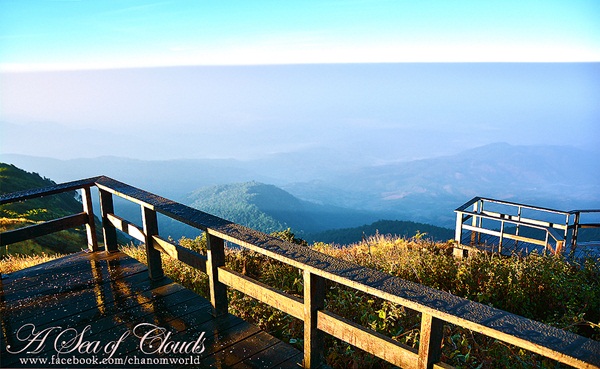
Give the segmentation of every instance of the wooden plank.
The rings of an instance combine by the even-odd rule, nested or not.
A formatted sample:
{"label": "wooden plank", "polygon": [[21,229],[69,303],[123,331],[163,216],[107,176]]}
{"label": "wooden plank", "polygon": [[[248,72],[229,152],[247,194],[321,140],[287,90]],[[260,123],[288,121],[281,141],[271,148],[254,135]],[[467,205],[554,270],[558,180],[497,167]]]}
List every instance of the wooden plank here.
{"label": "wooden plank", "polygon": [[417,350],[411,347],[407,346],[395,341],[390,338],[372,330],[363,327],[355,323],[334,314],[328,311],[318,311],[318,329],[323,331],[348,343],[374,355],[395,365],[406,369],[417,368],[419,358]]}
{"label": "wooden plank", "polygon": [[107,220],[117,229],[121,231],[142,242],[145,242],[145,235],[143,230],[135,224],[131,223],[126,220],[111,213],[107,213],[106,216]]}
{"label": "wooden plank", "polygon": [[275,368],[281,368],[280,364],[292,357],[296,357],[299,351],[292,347],[282,342],[279,342],[274,345],[267,348],[253,355],[232,367],[232,369],[253,369],[260,368],[264,369]]}
{"label": "wooden plank", "polygon": [[172,243],[158,236],[153,236],[154,246],[159,251],[168,255],[173,258],[182,262],[207,274],[207,257],[197,252]]}
{"label": "wooden plank", "polygon": [[36,294],[39,289],[48,286],[56,286],[60,287],[64,284],[61,279],[67,280],[71,277],[79,278],[77,274],[86,273],[91,277],[90,262],[100,263],[118,260],[120,263],[127,264],[133,262],[135,259],[121,259],[121,255],[116,255],[104,253],[92,253],[80,252],[33,267],[31,273],[23,273],[19,271],[4,276],[2,294],[8,299],[9,294],[21,291],[29,296]]}
{"label": "wooden plank", "polygon": [[[128,278],[145,272],[145,268],[136,263],[133,268],[128,268],[117,276],[111,276],[106,265],[99,267],[102,269],[97,271],[98,278],[92,274],[86,273],[61,279],[50,285],[41,286],[32,293],[28,295],[27,290],[9,295],[0,309],[3,313],[8,314],[15,319],[27,319],[27,317],[36,316],[43,320],[54,315],[54,309],[60,309],[61,316],[67,316],[71,313],[82,311],[86,304],[95,304],[106,299],[106,295],[112,295],[123,291],[115,291],[115,288],[124,289],[130,288]],[[68,308],[61,308],[64,304]]]}
{"label": "wooden plank", "polygon": [[[261,331],[259,328],[247,322],[243,321],[239,324],[237,324],[225,329],[221,329],[211,330],[212,338],[212,348],[205,353],[202,354],[204,364],[208,366],[212,363],[223,362],[223,358],[227,356],[228,351],[230,351],[232,346],[237,343],[255,335]],[[229,314],[223,315],[214,318],[217,322],[228,317]],[[235,363],[239,362],[239,359],[232,362]],[[254,352],[257,352],[256,348]]]}
{"label": "wooden plank", "polygon": [[3,246],[50,234],[56,232],[73,228],[86,224],[89,216],[84,212],[72,215],[21,228],[0,233],[0,246]]}
{"label": "wooden plank", "polygon": [[218,272],[219,281],[239,291],[260,301],[268,304],[296,318],[304,320],[304,307],[302,299],[296,297],[285,293],[269,286],[261,282],[257,281],[225,267],[220,267]]}
{"label": "wooden plank", "polygon": [[209,368],[218,367],[216,368],[226,367],[230,367],[273,345],[277,344],[280,341],[265,332],[261,331],[249,336],[248,337],[244,329],[238,334],[241,336],[247,336],[247,337],[241,340],[236,340],[234,343],[227,346],[202,360],[202,367]]}
{"label": "wooden plank", "polygon": [[[121,279],[109,281],[99,286],[95,286],[84,291],[73,291],[59,299],[47,303],[42,320],[35,326],[42,329],[56,322],[62,326],[75,327],[94,323],[106,316],[124,310],[132,302],[141,303],[147,291],[166,285],[168,281],[161,281],[162,285],[149,285],[147,274],[145,270],[138,273],[125,276]],[[11,313],[11,319],[17,319],[23,321],[31,321],[41,315],[35,308],[21,314]],[[78,305],[77,311],[65,307]]]}
{"label": "wooden plank", "polygon": [[[291,357],[287,360],[277,365],[276,368],[281,369],[297,369],[302,367],[302,363],[303,355],[302,353],[298,353],[298,354]],[[328,367],[324,364],[324,365],[320,368],[325,369]]]}

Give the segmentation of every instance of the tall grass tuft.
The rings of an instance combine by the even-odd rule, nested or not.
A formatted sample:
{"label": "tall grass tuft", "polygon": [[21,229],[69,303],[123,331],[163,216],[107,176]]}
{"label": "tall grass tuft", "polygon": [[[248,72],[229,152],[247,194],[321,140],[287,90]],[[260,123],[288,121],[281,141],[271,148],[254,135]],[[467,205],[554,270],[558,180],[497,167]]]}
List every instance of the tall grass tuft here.
{"label": "tall grass tuft", "polygon": [[52,254],[50,255],[43,253],[39,255],[30,255],[10,254],[0,258],[0,274],[7,274],[53,260],[65,256],[60,254]]}

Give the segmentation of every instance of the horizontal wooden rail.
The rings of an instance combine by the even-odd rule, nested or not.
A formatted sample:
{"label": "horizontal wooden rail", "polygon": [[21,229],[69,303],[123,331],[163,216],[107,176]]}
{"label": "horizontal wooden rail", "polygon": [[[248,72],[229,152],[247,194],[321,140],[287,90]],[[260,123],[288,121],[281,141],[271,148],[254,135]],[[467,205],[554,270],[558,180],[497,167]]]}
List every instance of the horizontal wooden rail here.
{"label": "horizontal wooden rail", "polygon": [[[25,197],[31,198],[92,185],[99,187],[103,208],[105,242],[108,251],[115,248],[112,232],[117,228],[145,242],[148,255],[149,272],[158,279],[162,274],[160,252],[208,273],[210,282],[211,300],[216,315],[227,311],[226,285],[232,287],[305,321],[305,364],[311,367],[317,366],[319,359],[318,350],[323,350],[319,332],[327,332],[394,363],[407,367],[448,367],[439,361],[442,341],[442,322],[454,324],[570,365],[582,368],[600,368],[600,343],[532,320],[377,271],[323,254],[304,246],[293,244],[136,188],[104,176],[75,182],[50,187],[26,193]],[[323,307],[323,283],[326,279],[419,312],[422,316],[422,327],[419,350],[403,346],[389,338],[325,311]],[[305,290],[303,300],[280,291],[224,267],[223,241],[231,242],[302,270],[304,275]],[[156,212],[206,232],[208,243],[206,256],[164,240],[158,234]],[[114,215],[112,209],[112,194],[141,205],[144,224],[143,229]],[[10,201],[21,201],[22,197],[10,195]]]}
{"label": "horizontal wooden rail", "polygon": [[303,305],[303,301],[297,297],[287,294],[258,281],[250,278],[244,275],[224,267],[219,268],[218,278],[220,282],[260,301],[268,304],[296,318],[303,320],[304,316]]}
{"label": "horizontal wooden rail", "polygon": [[145,235],[142,229],[135,224],[131,223],[126,220],[111,213],[110,212],[107,216],[108,221],[117,229],[125,233],[141,242],[145,242]]}
{"label": "horizontal wooden rail", "polygon": [[154,246],[158,250],[174,259],[182,262],[207,274],[207,257],[195,251],[186,248],[168,241],[158,236],[153,236]]}
{"label": "horizontal wooden rail", "polygon": [[3,246],[50,234],[56,232],[73,228],[86,224],[88,221],[88,213],[82,212],[77,214],[71,215],[37,224],[32,225],[13,230],[2,232],[0,235],[0,246]]}
{"label": "horizontal wooden rail", "polygon": [[93,177],[91,178],[45,187],[20,191],[2,195],[0,197],[0,205],[8,204],[9,203],[22,201],[35,198],[43,197],[57,194],[91,187],[95,185],[95,181],[101,177]]}
{"label": "horizontal wooden rail", "polygon": [[318,311],[317,327],[323,331],[348,343],[402,368],[417,368],[418,358],[418,350],[395,341],[388,337],[372,330],[364,327],[330,312],[326,311]]}

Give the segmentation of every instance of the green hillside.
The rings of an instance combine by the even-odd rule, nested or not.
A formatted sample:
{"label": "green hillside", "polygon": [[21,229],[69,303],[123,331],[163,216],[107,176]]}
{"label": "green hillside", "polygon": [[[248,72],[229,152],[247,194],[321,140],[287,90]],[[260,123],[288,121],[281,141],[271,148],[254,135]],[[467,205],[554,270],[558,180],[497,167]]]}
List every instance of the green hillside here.
{"label": "green hillside", "polygon": [[307,234],[331,229],[356,226],[383,218],[381,213],[344,208],[331,205],[319,204],[299,199],[281,188],[274,186],[253,181],[249,182],[214,186],[200,189],[191,194],[189,198],[190,206],[240,224],[268,233],[284,230],[290,228],[297,234],[303,237]]}
{"label": "green hillside", "polygon": [[454,234],[453,230],[422,223],[418,223],[410,221],[386,220],[381,220],[370,224],[352,228],[334,229],[307,235],[308,242],[320,242],[331,243],[341,245],[348,245],[359,242],[369,237],[377,234],[384,235],[391,235],[403,238],[410,238],[420,233],[425,238],[444,242],[453,238]]}
{"label": "green hillside", "polygon": [[254,182],[241,183],[222,185],[203,188],[194,192],[190,197],[190,206],[237,223],[268,233],[283,230],[290,227],[296,230],[312,226],[311,221],[302,216],[306,211],[301,201],[275,186]]}
{"label": "green hillside", "polygon": [[[426,233],[425,237],[443,241],[453,238],[453,230],[420,223],[405,221],[379,220],[386,214],[355,210],[329,205],[318,204],[301,200],[278,187],[257,182],[244,182],[203,188],[194,192],[190,197],[192,207],[249,227],[268,233],[279,231],[290,228],[301,237],[311,242],[319,241],[346,245],[360,241],[365,236],[371,236],[377,233],[411,237],[418,233]],[[375,222],[369,225],[364,224],[370,222]]]}
{"label": "green hillside", "polygon": [[[71,192],[4,205],[0,205],[0,231],[4,231],[34,224],[38,222],[62,217],[82,211],[82,203],[77,199],[78,194],[74,191]],[[0,256],[8,254],[25,254],[29,255],[43,253],[65,253],[77,251],[86,245],[86,237],[84,229],[77,229],[58,232],[31,240],[5,246],[0,248]],[[54,185],[54,182],[35,173],[30,173],[9,164],[0,163],[0,194]]]}

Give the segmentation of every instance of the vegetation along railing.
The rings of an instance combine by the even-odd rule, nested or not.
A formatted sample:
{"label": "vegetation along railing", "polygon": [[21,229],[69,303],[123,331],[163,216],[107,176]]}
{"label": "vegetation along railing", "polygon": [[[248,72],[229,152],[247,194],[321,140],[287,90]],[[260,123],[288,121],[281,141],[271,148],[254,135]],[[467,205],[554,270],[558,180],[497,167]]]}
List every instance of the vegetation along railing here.
{"label": "vegetation along railing", "polygon": [[[486,198],[476,197],[455,210],[456,214],[455,240],[458,245],[469,246],[476,246],[482,243],[481,235],[486,235],[494,237],[497,244],[497,252],[502,253],[505,242],[510,239],[517,246],[519,242],[540,247],[546,252],[556,254],[567,253],[573,255],[577,249],[579,230],[589,228],[600,228],[600,223],[582,222],[582,217],[596,214],[600,214],[600,210],[582,210],[564,211]],[[470,238],[465,242],[464,231],[470,232]],[[517,251],[515,247],[508,251]],[[458,253],[463,250],[459,248]]]}
{"label": "vegetation along railing", "polygon": [[[451,366],[440,362],[444,323],[454,324],[573,366],[583,368],[600,368],[600,343],[538,322],[374,270],[319,253],[309,247],[293,244],[197,210],[106,177],[103,176],[39,189],[0,196],[0,205],[77,189],[82,189],[83,213],[16,230],[5,232],[0,235],[1,245],[12,243],[70,227],[86,224],[90,251],[98,251],[90,193],[92,185],[99,189],[104,242],[107,253],[117,250],[116,229],[120,230],[145,243],[150,277],[156,279],[163,277],[160,254],[166,254],[208,274],[211,300],[215,316],[228,311],[227,286],[236,289],[304,321],[304,368],[316,368],[322,363],[324,332],[334,336],[400,367],[409,368],[447,368]],[[325,310],[325,281],[331,281],[421,312],[421,327],[418,349],[403,345],[387,337]],[[304,281],[303,299],[285,293],[225,267],[224,240],[288,264],[302,270]],[[166,240],[158,235],[157,212],[207,233],[207,253],[203,255]],[[143,227],[131,223],[115,215],[113,208],[113,195],[124,198],[140,205],[143,219]]]}

